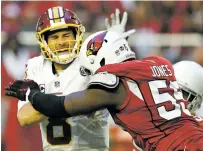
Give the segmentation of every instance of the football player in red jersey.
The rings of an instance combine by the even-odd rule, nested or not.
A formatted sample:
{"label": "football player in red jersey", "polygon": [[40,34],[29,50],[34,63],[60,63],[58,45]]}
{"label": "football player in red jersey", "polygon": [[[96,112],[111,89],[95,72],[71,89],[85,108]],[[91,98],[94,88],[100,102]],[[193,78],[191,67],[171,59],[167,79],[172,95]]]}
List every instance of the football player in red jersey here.
{"label": "football player in red jersey", "polygon": [[[145,151],[170,151],[187,150],[192,151],[203,150],[203,131],[198,122],[190,113],[186,106],[187,102],[183,99],[183,95],[174,75],[174,71],[172,65],[167,59],[160,57],[150,57],[140,60],[135,60],[136,56],[127,43],[126,38],[134,32],[132,29],[130,32],[120,33],[109,31],[104,31],[98,32],[92,35],[84,42],[80,53],[81,65],[83,73],[92,75],[86,90],[78,92],[62,97],[40,93],[37,84],[33,81],[16,81],[6,88],[7,92],[6,95],[15,97],[21,100],[29,100],[35,109],[47,116],[55,118],[71,117],[77,115],[90,113],[99,109],[107,108],[116,123],[129,133],[133,138],[136,145]],[[45,104],[45,100],[49,100],[49,104]]]}

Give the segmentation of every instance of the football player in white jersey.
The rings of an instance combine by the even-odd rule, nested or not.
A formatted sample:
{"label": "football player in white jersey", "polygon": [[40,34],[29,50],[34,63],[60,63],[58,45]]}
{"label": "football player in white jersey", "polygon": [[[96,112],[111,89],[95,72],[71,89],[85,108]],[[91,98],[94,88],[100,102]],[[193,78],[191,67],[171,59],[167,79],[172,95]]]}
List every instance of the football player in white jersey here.
{"label": "football player in white jersey", "polygon": [[[25,73],[25,79],[30,79],[36,81],[40,86],[41,92],[50,94],[61,95],[66,95],[73,92],[85,89],[86,85],[89,81],[88,77],[82,76],[79,71],[78,55],[83,39],[83,35],[85,31],[85,27],[81,23],[76,14],[71,11],[60,6],[56,7],[50,8],[39,18],[36,28],[37,32],[37,40],[40,46],[42,55],[28,60]],[[108,116],[109,114],[107,110],[101,110],[86,116],[79,116],[67,119],[51,119],[36,111],[29,102],[25,102],[19,101],[18,106],[18,112],[17,116],[19,121],[22,126],[32,125],[30,124],[40,123],[41,135],[42,135],[43,147],[45,151],[75,151],[79,150],[94,151],[106,151],[109,147],[109,139]],[[105,21],[107,29],[115,30],[119,30],[120,32],[124,32],[127,19],[127,14],[125,11],[121,24],[119,18],[119,10],[117,9],[115,14],[111,15],[112,24],[109,24],[108,20]],[[48,99],[46,103],[50,103]]]}
{"label": "football player in white jersey", "polygon": [[175,73],[179,86],[182,88],[183,94],[183,95],[185,98],[189,103],[188,108],[193,115],[199,116],[203,117],[203,84],[202,86],[203,80],[203,70],[202,66],[195,62],[191,61],[181,61],[173,65]]}

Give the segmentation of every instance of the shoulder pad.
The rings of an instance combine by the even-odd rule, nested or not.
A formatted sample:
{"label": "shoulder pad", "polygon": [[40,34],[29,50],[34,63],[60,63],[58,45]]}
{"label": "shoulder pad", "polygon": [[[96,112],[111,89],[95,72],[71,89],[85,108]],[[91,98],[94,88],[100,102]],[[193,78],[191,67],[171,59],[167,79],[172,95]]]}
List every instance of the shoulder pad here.
{"label": "shoulder pad", "polygon": [[32,58],[28,60],[27,65],[27,67],[32,69],[39,68],[39,66],[41,66],[43,64],[44,60],[43,56],[39,56]]}
{"label": "shoulder pad", "polygon": [[112,74],[105,72],[100,72],[92,76],[87,86],[87,88],[93,85],[97,85],[104,86],[104,87],[112,89],[117,87],[119,83],[119,78]]}
{"label": "shoulder pad", "polygon": [[35,79],[38,75],[39,69],[42,69],[43,64],[44,60],[45,59],[41,56],[37,56],[39,57],[36,57],[29,59],[26,65],[25,66],[25,72],[24,79],[31,79],[36,81]]}

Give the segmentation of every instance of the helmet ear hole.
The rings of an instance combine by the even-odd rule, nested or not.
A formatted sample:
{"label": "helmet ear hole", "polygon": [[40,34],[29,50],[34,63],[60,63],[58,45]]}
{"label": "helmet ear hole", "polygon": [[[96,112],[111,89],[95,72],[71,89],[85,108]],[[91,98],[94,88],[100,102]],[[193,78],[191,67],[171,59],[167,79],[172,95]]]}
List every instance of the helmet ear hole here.
{"label": "helmet ear hole", "polygon": [[105,65],[105,58],[104,58],[100,61],[100,65],[103,66]]}

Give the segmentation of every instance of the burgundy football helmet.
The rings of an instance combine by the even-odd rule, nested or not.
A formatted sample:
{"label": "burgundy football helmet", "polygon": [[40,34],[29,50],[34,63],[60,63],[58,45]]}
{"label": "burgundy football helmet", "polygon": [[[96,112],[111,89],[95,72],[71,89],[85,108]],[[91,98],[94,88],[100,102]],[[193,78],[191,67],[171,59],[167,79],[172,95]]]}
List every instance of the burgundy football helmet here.
{"label": "burgundy football helmet", "polygon": [[[78,56],[82,42],[83,42],[83,36],[85,31],[85,27],[81,24],[81,22],[74,12],[71,11],[60,6],[56,6],[58,7],[53,7],[48,9],[39,19],[37,23],[36,30],[37,42],[39,43],[41,50],[42,54],[43,54],[45,59],[48,60],[56,62],[62,64],[66,64],[70,62],[76,57]],[[74,30],[73,33],[75,33],[76,40],[69,40],[66,42],[74,42],[75,43],[73,48],[65,48],[64,50],[60,50],[60,52],[68,50],[66,55],[60,55],[60,54],[58,50],[54,49],[55,50],[51,50],[49,45],[47,44],[46,37],[48,32],[50,32],[62,29],[64,29],[69,28]]]}

